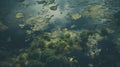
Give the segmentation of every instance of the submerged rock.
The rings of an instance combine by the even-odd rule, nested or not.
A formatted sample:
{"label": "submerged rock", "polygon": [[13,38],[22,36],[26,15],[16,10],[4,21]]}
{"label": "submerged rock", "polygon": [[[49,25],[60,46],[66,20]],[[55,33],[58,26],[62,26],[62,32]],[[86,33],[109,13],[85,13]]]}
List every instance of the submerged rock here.
{"label": "submerged rock", "polygon": [[57,11],[57,5],[55,6],[51,6],[50,9],[55,11],[56,9]]}
{"label": "submerged rock", "polygon": [[40,1],[35,1],[39,4],[52,4],[56,1],[54,0],[44,0]]}
{"label": "submerged rock", "polygon": [[41,4],[48,3],[46,1],[35,1],[39,4]]}

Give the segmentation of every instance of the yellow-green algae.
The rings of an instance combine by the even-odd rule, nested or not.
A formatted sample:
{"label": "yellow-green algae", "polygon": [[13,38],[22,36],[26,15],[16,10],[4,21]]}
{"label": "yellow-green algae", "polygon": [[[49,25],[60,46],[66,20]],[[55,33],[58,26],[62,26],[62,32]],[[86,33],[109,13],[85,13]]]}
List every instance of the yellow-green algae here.
{"label": "yellow-green algae", "polygon": [[3,31],[7,29],[8,27],[4,24],[2,20],[0,20],[0,31]]}
{"label": "yellow-green algae", "polygon": [[23,16],[25,15],[21,12],[17,12],[15,17],[18,19],[25,17]]}

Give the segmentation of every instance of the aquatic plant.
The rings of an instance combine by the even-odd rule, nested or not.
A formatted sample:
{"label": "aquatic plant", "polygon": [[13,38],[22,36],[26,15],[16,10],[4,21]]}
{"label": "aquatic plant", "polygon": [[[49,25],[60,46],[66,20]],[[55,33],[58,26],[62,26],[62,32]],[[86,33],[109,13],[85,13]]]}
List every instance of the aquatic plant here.
{"label": "aquatic plant", "polygon": [[8,28],[4,23],[3,25],[3,21],[0,20],[0,31],[3,31],[7,29]]}

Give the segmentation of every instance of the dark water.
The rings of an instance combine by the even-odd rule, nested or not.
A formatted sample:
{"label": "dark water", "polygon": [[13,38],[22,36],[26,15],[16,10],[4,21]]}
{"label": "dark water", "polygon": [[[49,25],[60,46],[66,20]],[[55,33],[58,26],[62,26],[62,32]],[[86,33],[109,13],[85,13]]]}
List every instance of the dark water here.
{"label": "dark water", "polygon": [[0,3],[0,67],[120,67],[120,29],[119,31],[120,25],[120,1],[118,0],[86,0],[1,0]]}

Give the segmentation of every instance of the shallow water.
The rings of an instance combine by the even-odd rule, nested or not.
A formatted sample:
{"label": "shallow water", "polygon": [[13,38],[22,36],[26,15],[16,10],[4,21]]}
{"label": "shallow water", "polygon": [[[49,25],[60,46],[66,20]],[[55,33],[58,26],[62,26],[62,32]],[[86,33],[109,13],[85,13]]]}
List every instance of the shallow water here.
{"label": "shallow water", "polygon": [[119,0],[113,1],[115,0],[1,0],[0,5],[0,67],[120,67],[120,32],[119,27],[120,29],[120,4],[119,6],[120,1]]}

